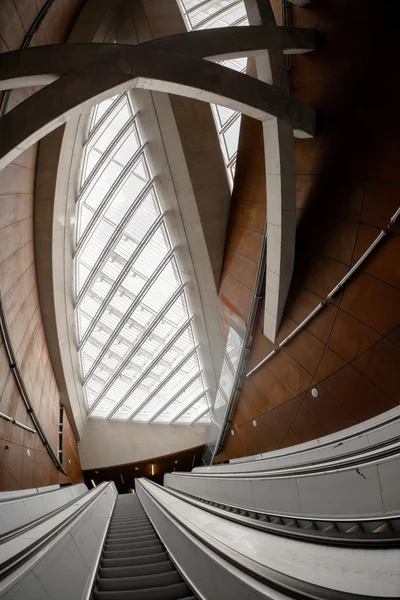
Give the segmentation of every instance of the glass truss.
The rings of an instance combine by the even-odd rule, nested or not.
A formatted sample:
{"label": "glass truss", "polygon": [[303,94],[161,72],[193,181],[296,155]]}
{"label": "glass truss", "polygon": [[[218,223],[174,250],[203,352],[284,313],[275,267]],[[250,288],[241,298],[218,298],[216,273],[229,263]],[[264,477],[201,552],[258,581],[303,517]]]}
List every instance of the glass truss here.
{"label": "glass truss", "polygon": [[[247,16],[243,0],[179,0],[180,5],[188,30],[192,30],[234,26],[248,26]],[[230,184],[232,188],[234,178],[241,119],[241,113],[229,109],[218,105],[212,105],[213,112]],[[247,58],[238,58],[231,60],[223,61],[219,64],[238,71],[245,72],[247,64]]]}
{"label": "glass truss", "polygon": [[84,148],[77,208],[75,269],[76,315],[83,386],[89,414],[97,417],[163,423],[181,423],[210,422],[209,406],[193,324],[195,318],[189,311],[185,288],[178,265],[175,250],[171,243],[164,215],[160,208],[154,183],[146,158],[146,146],[141,139],[136,118],[127,93],[101,102],[93,109],[89,130]]}

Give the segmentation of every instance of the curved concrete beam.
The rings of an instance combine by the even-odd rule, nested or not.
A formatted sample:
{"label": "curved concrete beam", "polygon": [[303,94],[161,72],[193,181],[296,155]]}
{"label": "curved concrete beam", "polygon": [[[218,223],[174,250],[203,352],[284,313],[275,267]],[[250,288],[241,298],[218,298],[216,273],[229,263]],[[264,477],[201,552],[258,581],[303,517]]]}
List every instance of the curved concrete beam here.
{"label": "curved concrete beam", "polygon": [[[74,115],[118,92],[135,87],[185,96],[211,103],[223,105],[262,121],[268,121],[272,115],[282,120],[308,137],[314,135],[315,113],[313,108],[302,103],[284,90],[206,60],[151,48],[149,44],[137,46],[106,44],[69,44],[56,46],[44,46],[21,51],[19,64],[14,67],[14,77],[10,77],[12,69],[7,69],[7,60],[0,61],[0,68],[5,67],[7,80],[16,79],[20,76],[26,77],[30,71],[31,76],[43,75],[44,64],[51,73],[68,73],[31,96],[0,119],[0,170],[35,142]],[[11,64],[16,58],[10,57]]]}
{"label": "curved concrete beam", "polygon": [[[278,117],[263,122],[267,198],[266,225],[267,236],[265,301],[263,334],[274,343],[275,342],[290,286],[294,265],[296,225],[296,197],[294,144],[292,124]],[[288,81],[285,75],[282,53],[272,48],[256,56],[257,75],[260,80],[287,89]],[[275,18],[270,2],[263,0],[244,0],[250,25],[275,26]]]}
{"label": "curved concrete beam", "polygon": [[[130,49],[134,54],[139,47],[147,51],[154,49],[176,53],[199,58],[211,57],[215,60],[223,60],[236,57],[254,55],[266,49],[281,50],[290,53],[305,53],[314,50],[316,46],[316,30],[310,30],[268,25],[236,28],[219,28],[189,32],[154,40],[139,45],[115,44],[101,44],[85,43],[85,54],[82,58],[82,43],[51,46],[42,46],[0,54],[1,90],[31,85],[21,78],[41,74],[47,78],[49,73],[63,74],[85,70],[89,63],[95,69],[102,68],[107,70],[116,66],[109,61],[122,61]],[[18,70],[18,78],[13,82],[13,76]],[[51,81],[44,79],[41,86]]]}

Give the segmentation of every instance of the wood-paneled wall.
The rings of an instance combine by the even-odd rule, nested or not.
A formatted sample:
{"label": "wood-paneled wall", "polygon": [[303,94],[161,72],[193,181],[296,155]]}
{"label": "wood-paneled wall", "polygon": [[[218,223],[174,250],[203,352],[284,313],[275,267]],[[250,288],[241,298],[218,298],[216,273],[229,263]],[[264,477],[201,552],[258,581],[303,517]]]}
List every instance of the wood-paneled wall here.
{"label": "wood-paneled wall", "polygon": [[[400,7],[393,3],[347,0],[319,0],[302,9],[291,7],[292,25],[318,29],[321,44],[315,53],[292,57],[291,92],[318,109],[318,130],[314,140],[295,142],[296,160],[298,221],[295,270],[289,298],[277,341],[284,339],[326,296],[367,248],[400,205],[400,81],[395,77],[400,51],[396,38]],[[307,441],[340,430],[392,408],[400,402],[398,375],[400,364],[400,228],[397,224],[354,277],[304,330],[245,383],[234,414],[232,432],[219,459],[250,455]],[[265,176],[261,126],[258,122],[243,117],[234,190],[234,205],[225,257],[220,296],[225,326],[247,318],[265,215]],[[261,306],[248,367],[249,371],[275,347],[262,335],[262,310]],[[316,398],[310,393],[313,387],[319,391]]]}
{"label": "wood-paneled wall", "polygon": [[[37,147],[33,146],[0,173],[0,284],[13,342],[29,394],[51,445],[57,452],[58,440],[59,395],[47,348],[40,311],[34,260],[33,229],[34,187]],[[9,490],[54,484],[59,481],[59,474],[37,436],[0,419],[0,490]],[[19,49],[26,32],[45,0],[0,0],[0,52]],[[35,37],[32,45],[64,42],[85,0],[56,0]],[[4,348],[0,344],[0,411],[30,426],[30,421],[9,368]],[[13,91],[10,106],[14,106],[33,92],[27,88]]]}

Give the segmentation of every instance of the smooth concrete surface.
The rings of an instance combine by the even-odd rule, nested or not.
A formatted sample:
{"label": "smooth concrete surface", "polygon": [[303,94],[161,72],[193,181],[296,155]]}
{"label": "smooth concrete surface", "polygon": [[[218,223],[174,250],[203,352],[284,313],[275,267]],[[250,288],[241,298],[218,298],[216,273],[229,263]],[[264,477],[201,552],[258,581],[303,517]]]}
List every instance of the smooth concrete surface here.
{"label": "smooth concrete surface", "polygon": [[136,484],[136,492],[152,523],[175,564],[199,598],[210,600],[229,600],[233,598],[242,598],[248,600],[260,600],[265,597],[271,600],[284,600],[283,596],[275,592],[234,566],[188,532],[176,521],[170,518],[154,501],[148,493],[149,489],[144,481],[143,486]]}
{"label": "smooth concrete surface", "polygon": [[[75,520],[63,531],[16,570],[0,582],[0,597],[9,600],[80,600],[83,596],[113,509],[117,493],[114,484],[103,484],[91,493],[99,494],[94,502]],[[68,514],[72,514],[83,501],[78,500],[73,507],[62,512],[31,532],[27,539],[18,538],[9,542],[10,548],[5,549],[4,558],[24,548],[27,542],[40,538],[50,527],[62,522]]]}
{"label": "smooth concrete surface", "polygon": [[[330,590],[377,597],[397,598],[400,587],[400,549],[358,549],[309,543],[278,536],[244,526],[222,518],[187,503],[179,498],[169,495],[167,491],[145,480],[138,480],[137,489],[141,499],[145,497],[145,492],[139,491],[141,486],[169,511],[173,518],[195,533],[202,541],[207,540],[211,545],[215,544],[238,565],[246,564],[247,569],[252,567],[256,570],[261,567],[267,567],[298,580]],[[144,507],[151,512],[151,518],[156,519],[163,531],[161,536],[168,544],[172,541],[171,526],[164,525],[165,517],[155,505],[154,501],[147,496]],[[294,491],[289,488],[281,491],[285,498]],[[314,592],[314,597],[319,597],[318,592]]]}
{"label": "smooth concrete surface", "polygon": [[[315,114],[313,108],[301,102],[283,90],[208,61],[176,53],[168,53],[153,48],[148,44],[135,46],[108,44],[71,44],[60,46],[34,48],[18,52],[18,66],[11,55],[0,55],[0,64],[6,80],[17,79],[21,76],[32,75],[31,84],[35,85],[35,76],[50,71],[60,73],[60,78],[42,89],[5,115],[0,121],[0,168],[3,168],[25,149],[71,117],[110,96],[130,88],[137,87],[172,93],[226,106],[264,121],[272,115],[285,121],[308,136],[314,136]],[[37,114],[35,121],[28,117],[32,114]],[[20,127],[14,128],[17,120]]]}
{"label": "smooth concrete surface", "polygon": [[[267,202],[266,221],[267,246],[266,259],[266,280],[263,333],[271,342],[275,342],[285,306],[293,273],[295,253],[296,219],[296,193],[293,125],[276,115],[263,122],[263,128]],[[288,80],[284,70],[283,53],[276,49],[268,49],[256,56],[255,61],[258,79],[286,90],[288,89]],[[274,26],[276,22],[271,4],[262,0],[244,0],[249,22],[253,26]]]}
{"label": "smooth concrete surface", "polygon": [[172,425],[152,424],[99,419],[89,417],[79,448],[81,463],[84,470],[104,467],[147,460],[160,456],[170,454],[205,444],[208,436],[208,425]]}
{"label": "smooth concrete surface", "polygon": [[41,487],[11,491],[6,491],[0,492],[0,502],[21,498],[25,496],[30,496],[35,494],[44,493],[60,489],[59,483],[55,485],[52,485]]}
{"label": "smooth concrete surface", "polygon": [[358,467],[336,468],[308,475],[300,474],[266,476],[236,475],[216,475],[212,476],[172,473],[164,475],[164,485],[190,494],[230,505],[277,514],[324,519],[328,520],[343,517],[375,516],[398,511],[400,495],[400,479],[395,475],[400,466],[400,457],[391,458],[369,463]]}
{"label": "smooth concrete surface", "polygon": [[88,490],[84,483],[52,490],[43,489],[44,491],[27,497],[1,502],[0,507],[0,535],[27,524],[34,520],[44,516],[50,512],[59,508],[71,501],[78,498]]}
{"label": "smooth concrete surface", "polygon": [[76,335],[73,253],[76,203],[75,192],[78,182],[81,150],[83,142],[83,132],[87,120],[78,118],[69,121],[65,127],[58,128],[41,140],[39,147],[35,193],[35,248],[39,294],[44,326],[61,400],[66,409],[74,431],[79,440],[82,435],[87,415],[81,380],[79,358],[76,348]]}
{"label": "smooth concrete surface", "polygon": [[[219,319],[218,291],[231,198],[225,167],[211,109],[208,104],[192,99],[136,89],[131,92],[135,105],[139,110],[138,120],[143,138],[149,142],[148,160],[156,177],[155,185],[162,205],[169,210],[167,221],[170,234],[178,247],[178,257],[182,275],[188,284],[189,305],[196,318],[194,324],[196,338],[201,344],[201,359],[203,363],[205,383],[209,390],[210,401],[215,395],[223,360],[224,342]],[[193,38],[187,34],[182,15],[177,4],[172,2],[165,3],[149,0],[135,6],[132,16],[133,28],[137,35],[136,43],[151,42],[160,48],[164,43],[175,44],[177,40],[184,38],[187,45],[192,44]],[[194,45],[191,51],[199,53],[199,49]],[[201,36],[195,36],[200,43]],[[116,38],[120,43],[126,40]]]}

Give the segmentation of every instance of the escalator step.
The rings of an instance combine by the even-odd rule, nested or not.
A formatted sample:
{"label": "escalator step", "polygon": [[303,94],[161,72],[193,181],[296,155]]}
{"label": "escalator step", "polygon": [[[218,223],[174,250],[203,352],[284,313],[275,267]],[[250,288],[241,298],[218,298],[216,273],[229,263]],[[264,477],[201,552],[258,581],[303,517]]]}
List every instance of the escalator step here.
{"label": "escalator step", "polygon": [[176,584],[170,585],[163,588],[150,588],[143,590],[110,591],[94,591],[94,600],[181,600],[194,597],[190,595],[190,590],[184,582]]}
{"label": "escalator step", "polygon": [[153,536],[152,538],[138,541],[132,540],[131,542],[127,543],[118,544],[114,544],[110,546],[106,545],[104,549],[107,552],[112,551],[110,552],[130,550],[135,550],[143,548],[151,547],[160,542],[158,536]]}
{"label": "escalator step", "polygon": [[175,570],[173,563],[168,559],[162,562],[158,562],[151,564],[121,567],[111,567],[107,568],[101,567],[99,570],[99,577],[102,578],[127,577],[133,577],[149,575],[171,571]]}
{"label": "escalator step", "polygon": [[109,530],[108,535],[108,536],[113,537],[120,537],[127,534],[128,535],[134,535],[143,533],[144,534],[155,530],[152,528],[135,528],[125,527],[127,528],[122,528],[117,530],[111,529]]}
{"label": "escalator step", "polygon": [[135,590],[141,590],[156,587],[163,587],[175,584],[179,584],[182,580],[179,574],[175,569],[171,572],[167,572],[133,577],[111,578],[99,578],[97,581],[96,586],[99,591],[112,591]]}
{"label": "escalator step", "polygon": [[165,551],[157,552],[147,552],[144,556],[143,553],[136,556],[131,556],[123,558],[110,558],[108,559],[103,557],[101,561],[101,567],[107,568],[112,567],[120,567],[145,565],[159,563],[168,560],[168,556]]}
{"label": "escalator step", "polygon": [[134,549],[126,550],[120,550],[116,551],[104,550],[103,555],[104,558],[121,558],[141,556],[141,555],[146,554],[157,553],[163,551],[163,547],[161,543],[154,543],[154,545],[143,548]]}
{"label": "escalator step", "polygon": [[145,535],[139,535],[131,536],[127,538],[113,539],[109,540],[109,539],[106,540],[105,549],[113,549],[116,547],[121,547],[125,545],[128,545],[133,543],[144,542],[151,540],[158,539],[155,533],[149,533]]}

